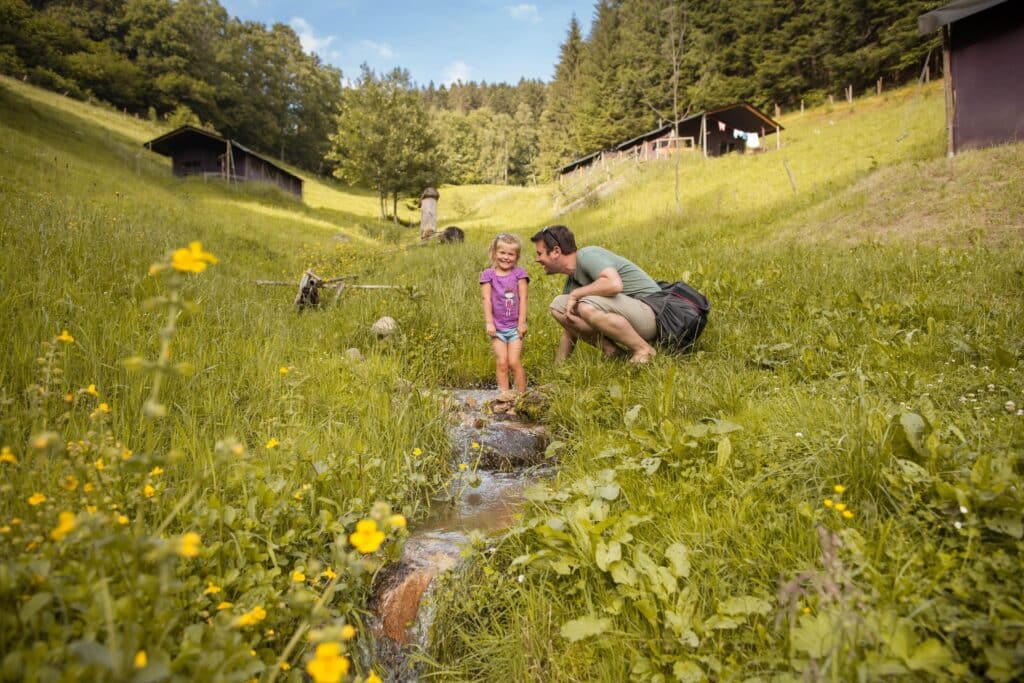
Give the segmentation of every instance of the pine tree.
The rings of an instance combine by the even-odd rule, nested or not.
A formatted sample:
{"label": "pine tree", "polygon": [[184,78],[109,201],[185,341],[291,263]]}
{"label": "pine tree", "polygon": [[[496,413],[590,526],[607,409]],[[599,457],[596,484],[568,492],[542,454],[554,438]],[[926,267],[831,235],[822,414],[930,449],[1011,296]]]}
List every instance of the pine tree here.
{"label": "pine tree", "polygon": [[579,151],[573,140],[574,121],[573,104],[576,98],[579,62],[583,41],[578,20],[573,16],[570,23],[565,42],[561,45],[559,61],[555,69],[554,78],[548,87],[543,111],[540,116],[540,127],[536,168],[540,179],[545,181],[553,177],[555,170],[576,157]]}

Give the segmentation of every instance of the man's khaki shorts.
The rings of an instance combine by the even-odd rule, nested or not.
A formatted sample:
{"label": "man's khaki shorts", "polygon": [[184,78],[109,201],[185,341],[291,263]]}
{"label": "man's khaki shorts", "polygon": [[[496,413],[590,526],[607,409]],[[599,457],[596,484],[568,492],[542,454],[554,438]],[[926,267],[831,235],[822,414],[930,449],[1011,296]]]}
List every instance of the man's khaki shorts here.
{"label": "man's khaki shorts", "polygon": [[[618,294],[613,297],[591,296],[584,296],[578,301],[589,304],[602,311],[617,314],[625,318],[630,324],[645,341],[652,341],[656,336],[657,332],[654,312],[648,305],[637,299],[622,294]],[[551,303],[550,308],[564,315],[569,296],[563,293],[555,297]]]}

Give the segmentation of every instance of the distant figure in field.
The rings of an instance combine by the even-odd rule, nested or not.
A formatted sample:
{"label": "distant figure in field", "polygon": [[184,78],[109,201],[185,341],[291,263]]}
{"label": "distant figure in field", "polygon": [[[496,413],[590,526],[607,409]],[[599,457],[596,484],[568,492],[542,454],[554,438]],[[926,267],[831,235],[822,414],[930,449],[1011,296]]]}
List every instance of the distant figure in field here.
{"label": "distant figure in field", "polygon": [[629,362],[640,364],[649,362],[657,353],[651,343],[657,336],[656,318],[653,309],[642,301],[641,297],[662,292],[657,282],[632,262],[601,247],[589,246],[578,249],[572,231],[562,224],[544,228],[532,237],[536,251],[536,262],[542,266],[546,274],[563,274],[567,276],[563,292],[550,303],[550,313],[563,328],[555,359],[559,363],[569,356],[580,339],[602,350],[607,358],[629,353]]}
{"label": "distant figure in field", "polygon": [[480,280],[486,333],[490,340],[496,360],[496,378],[499,391],[506,391],[510,389],[509,372],[512,372],[516,391],[525,393],[526,385],[525,373],[521,360],[522,345],[527,329],[527,298],[529,278],[525,270],[518,265],[523,243],[517,236],[507,233],[500,233],[493,240],[489,248],[490,266],[481,273]]}

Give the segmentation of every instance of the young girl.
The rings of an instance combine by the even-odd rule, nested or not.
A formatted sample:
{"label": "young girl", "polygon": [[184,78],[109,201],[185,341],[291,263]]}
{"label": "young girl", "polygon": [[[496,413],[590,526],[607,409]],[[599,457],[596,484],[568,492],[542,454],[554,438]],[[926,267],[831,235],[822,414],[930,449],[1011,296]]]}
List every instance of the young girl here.
{"label": "young girl", "polygon": [[525,372],[521,362],[522,342],[527,330],[527,295],[529,278],[525,270],[517,265],[522,247],[521,241],[517,236],[506,233],[499,233],[492,242],[489,251],[491,267],[484,270],[480,277],[482,288],[482,301],[487,334],[491,341],[496,360],[496,378],[499,391],[507,391],[510,387],[508,370],[512,371],[516,390],[524,393],[526,386]]}

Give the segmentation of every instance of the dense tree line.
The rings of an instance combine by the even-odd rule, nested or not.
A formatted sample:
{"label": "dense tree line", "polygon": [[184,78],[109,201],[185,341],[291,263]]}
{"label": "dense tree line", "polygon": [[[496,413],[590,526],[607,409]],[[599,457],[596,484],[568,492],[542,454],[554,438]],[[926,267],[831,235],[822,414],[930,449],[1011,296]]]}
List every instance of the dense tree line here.
{"label": "dense tree line", "polygon": [[[295,32],[286,25],[267,26],[231,18],[216,0],[0,0],[0,70],[78,97],[94,96],[130,111],[180,122],[201,122],[248,145],[313,171],[332,172],[354,183],[382,177],[379,169],[354,170],[342,162],[341,151],[360,155],[358,130],[376,117],[388,119],[394,149],[408,149],[408,138],[431,141],[413,164],[389,153],[389,158],[441,183],[526,183],[549,179],[558,167],[575,158],[629,138],[687,113],[744,100],[768,110],[818,103],[851,84],[857,94],[873,88],[879,76],[892,86],[913,79],[930,53],[936,73],[940,61],[935,37],[919,38],[915,19],[944,0],[597,0],[586,36],[578,18],[571,19],[550,83],[523,79],[514,85],[470,82],[416,87],[402,71],[378,76],[366,70],[351,89],[342,89],[340,71],[303,52]],[[381,93],[356,91],[387,89],[402,107],[364,111]],[[389,180],[382,196],[396,202],[395,184]],[[434,165],[428,174],[421,168],[424,158]],[[414,131],[402,131],[403,124],[423,127]],[[374,136],[361,140],[366,152]]]}
{"label": "dense tree line", "polygon": [[136,114],[167,118],[174,123],[200,123],[253,148],[313,171],[325,171],[325,159],[341,94],[341,72],[303,51],[295,31],[283,24],[267,26],[231,18],[216,0],[0,0],[0,71],[76,97],[94,97]]}

